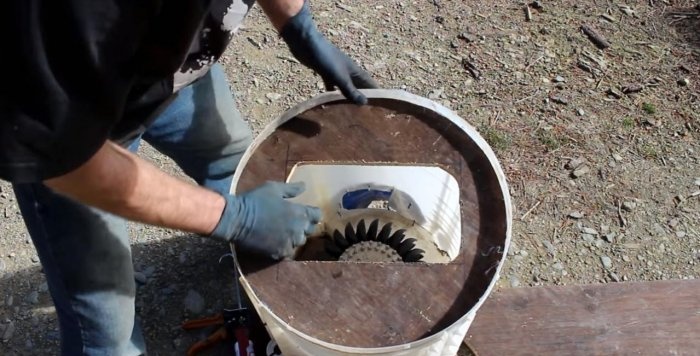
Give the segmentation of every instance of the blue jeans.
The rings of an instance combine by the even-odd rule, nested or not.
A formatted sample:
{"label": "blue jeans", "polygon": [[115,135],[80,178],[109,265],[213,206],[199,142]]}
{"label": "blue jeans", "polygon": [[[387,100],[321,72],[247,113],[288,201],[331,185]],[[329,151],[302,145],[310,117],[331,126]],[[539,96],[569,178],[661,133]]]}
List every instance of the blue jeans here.
{"label": "blue jeans", "polygon": [[[146,353],[145,341],[135,320],[135,284],[131,253],[125,220],[94,208],[77,203],[56,194],[41,183],[13,185],[22,214],[43,266],[60,325],[63,355],[138,355]],[[237,110],[221,66],[215,65],[205,77],[180,91],[177,97],[147,129],[143,134],[129,145],[129,149],[136,152],[141,138],[173,159],[185,173],[199,184],[219,192],[228,193],[234,171],[243,153],[252,141],[252,133]]]}

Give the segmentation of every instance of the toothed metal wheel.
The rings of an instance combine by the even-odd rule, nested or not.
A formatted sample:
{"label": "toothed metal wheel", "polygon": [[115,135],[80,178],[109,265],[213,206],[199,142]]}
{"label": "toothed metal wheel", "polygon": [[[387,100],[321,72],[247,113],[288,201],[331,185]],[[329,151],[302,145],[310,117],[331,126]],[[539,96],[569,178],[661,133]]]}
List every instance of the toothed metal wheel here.
{"label": "toothed metal wheel", "polygon": [[340,261],[363,262],[420,262],[424,256],[425,250],[415,248],[417,239],[411,238],[405,238],[405,229],[399,229],[392,233],[392,223],[387,223],[379,229],[379,220],[375,219],[367,227],[364,220],[360,220],[355,229],[350,222],[346,225],[344,234],[337,230],[325,242],[325,251]]}
{"label": "toothed metal wheel", "polygon": [[377,241],[362,241],[350,246],[342,253],[338,259],[339,261],[354,262],[400,262],[404,261],[397,251],[385,244]]}

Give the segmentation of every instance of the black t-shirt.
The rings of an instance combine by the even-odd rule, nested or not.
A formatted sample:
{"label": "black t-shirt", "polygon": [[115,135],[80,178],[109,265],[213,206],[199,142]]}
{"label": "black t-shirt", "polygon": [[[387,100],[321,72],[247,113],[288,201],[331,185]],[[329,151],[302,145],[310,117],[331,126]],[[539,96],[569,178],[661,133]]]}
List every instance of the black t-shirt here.
{"label": "black t-shirt", "polygon": [[88,160],[107,139],[123,140],[143,128],[180,88],[199,78],[222,54],[229,42],[232,34],[248,12],[255,0],[11,0],[3,4],[0,16],[0,69],[3,73],[3,84],[0,88],[0,179],[21,183],[39,181],[67,173]]}

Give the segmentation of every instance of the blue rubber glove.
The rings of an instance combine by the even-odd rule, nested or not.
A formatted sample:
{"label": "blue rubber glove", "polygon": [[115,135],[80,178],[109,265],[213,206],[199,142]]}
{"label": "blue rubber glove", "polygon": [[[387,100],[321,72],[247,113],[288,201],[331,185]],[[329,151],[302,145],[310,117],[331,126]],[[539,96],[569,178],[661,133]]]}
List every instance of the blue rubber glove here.
{"label": "blue rubber glove", "polygon": [[226,205],[221,218],[211,236],[233,243],[240,249],[268,256],[276,260],[291,256],[296,248],[306,243],[306,236],[312,233],[321,219],[321,212],[318,208],[289,202],[284,199],[296,197],[304,191],[305,187],[303,183],[288,184],[277,182],[268,182],[253,190],[239,196],[225,195]]}
{"label": "blue rubber glove", "polygon": [[354,61],[332,44],[318,31],[312,18],[308,4],[306,0],[301,10],[286,23],[279,33],[289,48],[293,56],[303,64],[313,70],[322,77],[327,90],[332,90],[337,86],[345,97],[362,106],[367,103],[367,98],[357,88],[378,88],[377,84],[366,71],[362,70]]}

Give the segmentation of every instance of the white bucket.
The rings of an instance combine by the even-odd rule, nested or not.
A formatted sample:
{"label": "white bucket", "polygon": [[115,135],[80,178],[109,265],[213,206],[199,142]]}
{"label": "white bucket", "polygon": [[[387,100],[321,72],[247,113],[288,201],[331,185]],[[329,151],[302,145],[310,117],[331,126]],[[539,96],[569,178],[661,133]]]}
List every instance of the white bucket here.
{"label": "white bucket", "polygon": [[[500,258],[498,264],[494,266],[494,272],[485,291],[469,311],[449,326],[427,337],[405,344],[373,348],[359,348],[329,343],[301,332],[291,326],[270,310],[256,294],[241,270],[240,266],[236,266],[242,274],[240,282],[268,331],[284,355],[453,355],[457,353],[478,310],[491,292],[500,275],[501,269],[510,244],[512,219],[512,211],[509,191],[503,171],[493,151],[473,126],[445,107],[428,99],[397,90],[374,89],[362,91],[369,98],[390,99],[408,102],[438,114],[450,121],[467,135],[482,151],[490,163],[490,167],[497,177],[505,212],[505,236],[503,246],[499,250]],[[281,117],[267,126],[245,153],[234,177],[231,192],[235,194],[243,169],[260,144],[273,133],[280,125],[306,111],[321,105],[343,99],[339,93],[324,93],[298,105],[284,113]]]}

